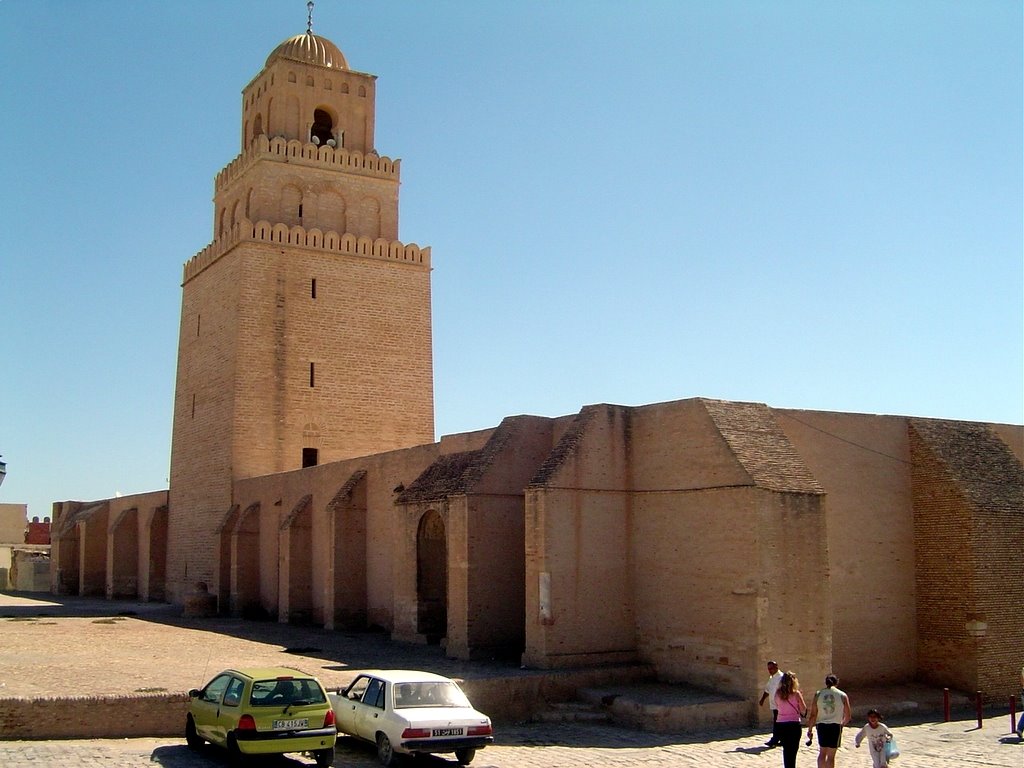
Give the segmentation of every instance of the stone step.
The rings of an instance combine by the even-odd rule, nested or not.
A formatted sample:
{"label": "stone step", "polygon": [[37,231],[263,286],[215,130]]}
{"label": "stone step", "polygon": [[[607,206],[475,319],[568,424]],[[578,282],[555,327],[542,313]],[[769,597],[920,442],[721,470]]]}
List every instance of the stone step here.
{"label": "stone step", "polygon": [[600,709],[609,715],[612,721],[627,727],[656,732],[679,732],[698,729],[703,730],[722,728],[746,727],[752,724],[754,717],[751,701],[684,685],[656,683],[637,683],[639,684],[578,689],[577,696],[580,700]]}
{"label": "stone step", "polygon": [[602,709],[584,701],[575,700],[551,703],[547,709],[533,719],[547,723],[605,723],[611,722],[611,718],[607,712]]}
{"label": "stone step", "polygon": [[535,719],[535,721],[547,723],[597,723],[606,724],[614,721],[607,712],[593,711],[583,711],[549,710],[539,714]]}

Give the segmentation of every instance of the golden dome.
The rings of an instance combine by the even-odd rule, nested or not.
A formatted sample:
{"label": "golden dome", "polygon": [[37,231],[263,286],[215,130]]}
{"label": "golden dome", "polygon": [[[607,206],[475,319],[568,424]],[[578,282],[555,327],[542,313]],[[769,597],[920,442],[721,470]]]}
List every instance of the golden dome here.
{"label": "golden dome", "polygon": [[277,58],[281,58],[337,69],[348,69],[348,64],[342,52],[335,44],[323,37],[316,35],[311,32],[307,32],[288,39],[275,48],[267,59],[265,66],[269,66],[271,62]]}

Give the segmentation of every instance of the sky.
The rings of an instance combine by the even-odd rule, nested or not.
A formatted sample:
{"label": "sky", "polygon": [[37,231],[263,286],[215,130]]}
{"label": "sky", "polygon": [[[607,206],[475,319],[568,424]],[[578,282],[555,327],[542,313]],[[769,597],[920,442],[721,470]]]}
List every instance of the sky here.
{"label": "sky", "polygon": [[[694,397],[760,402],[772,407],[1024,423],[1024,183],[1022,179],[1022,5],[1016,0],[805,2],[778,0],[519,0],[512,2],[453,0],[319,0],[313,30],[341,47],[351,68],[378,75],[376,141],[380,154],[402,159],[400,239],[431,248],[436,435],[493,427],[507,415],[568,415],[591,403],[638,405]],[[240,152],[240,93],[280,42],[306,29],[306,3],[298,0],[0,0],[0,140],[5,149],[0,166],[0,454],[8,464],[0,502],[29,504],[28,515],[44,517],[55,500],[90,500],[167,488],[182,265],[213,238],[213,176]]]}

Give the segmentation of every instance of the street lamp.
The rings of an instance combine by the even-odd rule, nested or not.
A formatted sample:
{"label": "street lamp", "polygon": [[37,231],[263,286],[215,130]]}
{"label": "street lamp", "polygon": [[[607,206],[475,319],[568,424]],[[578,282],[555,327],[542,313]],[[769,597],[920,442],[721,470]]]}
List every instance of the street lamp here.
{"label": "street lamp", "polygon": [[6,475],[6,463],[0,459],[0,484],[1,486]]}

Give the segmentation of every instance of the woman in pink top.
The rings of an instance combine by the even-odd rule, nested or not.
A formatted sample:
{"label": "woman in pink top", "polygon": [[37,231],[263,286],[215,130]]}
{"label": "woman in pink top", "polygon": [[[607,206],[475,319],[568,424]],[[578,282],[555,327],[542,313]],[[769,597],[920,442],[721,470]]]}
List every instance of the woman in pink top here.
{"label": "woman in pink top", "polygon": [[798,677],[791,671],[787,671],[783,675],[775,696],[775,707],[778,711],[777,729],[778,739],[783,748],[783,768],[795,768],[802,730],[801,719],[806,713],[807,709],[804,699],[800,691]]}

